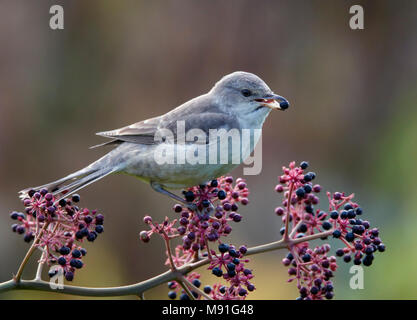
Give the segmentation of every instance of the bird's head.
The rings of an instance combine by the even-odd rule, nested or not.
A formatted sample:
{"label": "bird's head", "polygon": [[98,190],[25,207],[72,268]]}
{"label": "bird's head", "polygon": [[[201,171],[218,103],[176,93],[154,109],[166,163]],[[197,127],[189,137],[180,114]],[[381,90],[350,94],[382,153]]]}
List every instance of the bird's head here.
{"label": "bird's head", "polygon": [[286,110],[289,106],[289,102],[281,96],[274,93],[262,79],[252,73],[242,72],[238,71],[225,76],[214,86],[210,93],[214,95],[219,105],[223,107],[225,112],[233,113],[240,117],[261,118],[265,118],[271,110]]}

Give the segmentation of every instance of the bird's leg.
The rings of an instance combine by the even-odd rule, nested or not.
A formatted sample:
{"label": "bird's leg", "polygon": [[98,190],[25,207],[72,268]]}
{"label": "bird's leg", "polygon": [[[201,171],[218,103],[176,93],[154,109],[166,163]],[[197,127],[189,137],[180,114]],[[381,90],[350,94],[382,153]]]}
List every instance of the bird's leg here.
{"label": "bird's leg", "polygon": [[177,201],[181,203],[189,209],[193,211],[197,211],[197,207],[194,203],[190,203],[185,200],[177,195],[163,188],[160,184],[152,182],[150,184],[152,188],[156,191],[160,193],[168,196],[176,201]]}

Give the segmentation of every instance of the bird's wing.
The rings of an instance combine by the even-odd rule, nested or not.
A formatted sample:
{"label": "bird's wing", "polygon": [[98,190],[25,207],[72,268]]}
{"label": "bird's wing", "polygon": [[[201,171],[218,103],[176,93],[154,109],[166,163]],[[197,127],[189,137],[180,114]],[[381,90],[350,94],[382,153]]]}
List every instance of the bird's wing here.
{"label": "bird's wing", "polygon": [[123,141],[136,143],[141,144],[154,144],[154,135],[157,130],[160,123],[162,116],[157,117],[135,123],[128,126],[113,130],[109,131],[100,132],[96,133],[97,135],[112,139],[113,140],[102,145],[124,142]]}
{"label": "bird's wing", "polygon": [[206,134],[206,141],[196,141],[199,143],[208,144],[210,129],[224,129],[229,130],[233,128],[239,128],[239,121],[233,116],[226,113],[219,107],[217,103],[214,103],[210,94],[206,94],[193,99],[164,115],[161,120],[160,128],[165,128],[171,130],[174,134],[175,141],[185,141],[184,132],[180,131],[178,125],[180,121],[183,121],[185,126],[185,134],[192,129],[200,129]]}
{"label": "bird's wing", "polygon": [[[228,131],[233,128],[237,127],[238,123],[236,119],[228,115],[223,113],[218,113],[207,112],[199,114],[198,113],[186,114],[183,117],[172,119],[167,123],[165,124],[164,128],[168,129],[173,132],[175,141],[180,141],[190,143],[207,144],[209,143],[210,129],[224,129]],[[198,129],[202,131],[206,139],[204,140],[190,141],[186,140],[186,134],[193,129]],[[178,120],[180,121],[184,121],[183,130],[179,126]],[[189,137],[189,139],[193,139],[195,137]]]}
{"label": "bird's wing", "polygon": [[158,143],[154,138],[156,131],[163,129],[169,129],[173,134],[175,141],[185,141],[184,133],[178,130],[177,133],[177,125],[179,121],[184,121],[186,134],[191,129],[201,129],[206,135],[206,141],[199,141],[199,143],[208,143],[209,129],[224,129],[229,130],[233,128],[238,128],[239,124],[235,117],[223,112],[205,96],[200,96],[161,116],[142,121],[119,129],[98,133],[96,134],[113,140],[105,144],[115,144],[123,142],[127,142],[150,145]]}

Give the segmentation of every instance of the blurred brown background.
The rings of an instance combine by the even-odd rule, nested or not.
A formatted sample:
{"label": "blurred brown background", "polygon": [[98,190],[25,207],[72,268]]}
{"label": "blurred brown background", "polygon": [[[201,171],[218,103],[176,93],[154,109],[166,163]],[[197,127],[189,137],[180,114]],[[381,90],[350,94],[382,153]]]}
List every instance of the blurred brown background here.
{"label": "blurred brown background", "polygon": [[[374,265],[365,270],[365,290],[349,289],[349,272],[343,261],[335,279],[337,298],[354,299],[395,298],[417,299],[417,235],[416,188],[417,128],[417,1],[411,1],[144,1],[25,1],[1,0],[0,7],[0,281],[8,280],[16,270],[28,247],[10,228],[9,211],[23,209],[16,192],[25,187],[48,182],[78,169],[102,155],[105,149],[88,150],[89,146],[102,142],[94,133],[119,127],[164,113],[181,103],[207,91],[223,75],[238,70],[253,72],[263,78],[275,92],[289,99],[291,107],[286,113],[272,113],[264,125],[263,171],[260,175],[247,177],[251,192],[251,204],[242,211],[245,220],[236,226],[230,240],[238,244],[254,245],[276,240],[279,236],[280,220],[272,212],[281,200],[273,191],[282,166],[293,160],[308,160],[325,190],[355,192],[369,219],[380,228],[388,252],[376,257]],[[77,273],[74,285],[113,286],[141,281],[165,270],[162,241],[156,238],[146,245],[139,241],[138,232],[145,228],[141,218],[148,213],[156,217],[172,216],[172,201],[154,192],[146,185],[130,177],[119,175],[106,178],[82,191],[83,205],[101,210],[105,215],[105,233],[93,244],[87,243],[86,268]],[[286,283],[286,270],[280,262],[285,252],[274,252],[253,257],[256,291],[250,296],[255,299],[292,299],[297,296],[295,285]],[[362,3],[365,10],[365,30],[349,29],[349,6]],[[62,4],[65,11],[65,30],[49,29],[49,7],[54,4]],[[60,295],[35,292],[13,292],[0,295],[0,298],[64,298]],[[162,286],[148,292],[148,298],[166,298],[167,288]],[[23,275],[30,279],[35,270],[33,264]],[[204,277],[206,283],[215,282],[210,275]],[[240,167],[233,174],[238,177],[243,172]],[[321,205],[326,208],[324,193]]]}

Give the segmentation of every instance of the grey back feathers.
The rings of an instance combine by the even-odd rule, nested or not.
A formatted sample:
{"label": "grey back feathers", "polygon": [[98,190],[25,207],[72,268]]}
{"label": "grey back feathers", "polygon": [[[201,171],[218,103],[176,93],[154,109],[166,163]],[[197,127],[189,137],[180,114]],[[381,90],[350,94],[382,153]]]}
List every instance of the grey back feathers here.
{"label": "grey back feathers", "polygon": [[241,129],[240,123],[237,118],[236,110],[230,108],[231,105],[238,105],[244,103],[249,103],[250,99],[244,99],[241,94],[241,89],[248,89],[255,94],[263,95],[272,92],[262,79],[253,74],[245,72],[235,72],[219,80],[209,93],[202,95],[187,102],[164,115],[135,123],[131,125],[114,130],[101,132],[96,134],[113,140],[93,147],[97,147],[112,144],[119,144],[123,142],[128,142],[147,145],[155,144],[154,136],[157,131],[163,129],[168,129],[173,132],[175,141],[184,137],[178,137],[177,128],[177,121],[185,121],[185,132],[194,128],[199,128],[209,135],[209,129],[224,129],[229,130],[234,128]]}

